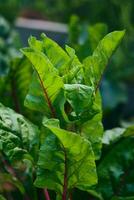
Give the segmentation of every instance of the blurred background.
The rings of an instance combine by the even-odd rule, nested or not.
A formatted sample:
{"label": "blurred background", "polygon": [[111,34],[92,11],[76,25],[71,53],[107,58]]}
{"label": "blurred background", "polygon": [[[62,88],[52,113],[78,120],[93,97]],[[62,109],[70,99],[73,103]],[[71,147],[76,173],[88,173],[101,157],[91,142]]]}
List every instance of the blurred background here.
{"label": "blurred background", "polygon": [[[39,37],[41,32],[45,32],[50,37],[56,41],[62,46],[64,47],[65,43],[73,47],[81,60],[87,56],[92,54],[98,43],[107,33],[116,30],[126,29],[126,35],[121,45],[112,58],[107,68],[100,87],[103,101],[103,108],[104,112],[103,121],[105,129],[118,126],[125,121],[130,123],[134,118],[134,13],[134,0],[57,0],[0,0],[0,101],[6,105],[11,107],[11,103],[6,98],[9,94],[10,96],[8,83],[3,90],[2,84],[4,86],[7,75],[11,77],[14,72],[14,66],[10,71],[12,60],[19,55],[19,48],[27,45],[27,40],[30,34]],[[7,90],[5,97],[3,95],[3,91]]]}

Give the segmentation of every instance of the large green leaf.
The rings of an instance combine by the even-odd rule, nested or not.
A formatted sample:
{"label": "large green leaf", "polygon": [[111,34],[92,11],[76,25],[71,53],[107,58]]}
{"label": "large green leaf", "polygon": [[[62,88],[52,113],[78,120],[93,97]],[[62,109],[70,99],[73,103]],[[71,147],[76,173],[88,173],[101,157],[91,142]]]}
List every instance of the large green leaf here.
{"label": "large green leaf", "polygon": [[38,164],[38,168],[37,177],[35,183],[36,187],[46,187],[50,189],[56,190],[57,192],[61,194],[63,190],[63,186],[65,175],[67,182],[67,188],[70,189],[76,187],[82,190],[89,190],[90,186],[96,184],[97,180],[94,155],[89,141],[79,135],[75,133],[64,130],[50,125],[45,125],[50,131],[50,135],[46,139],[41,147],[39,159]]}
{"label": "large green leaf", "polygon": [[37,157],[37,153],[39,142],[39,131],[37,127],[26,119],[21,115],[16,113],[12,110],[11,109],[6,107],[1,104],[0,105],[0,149],[11,161],[16,160],[21,160],[25,154],[31,154],[35,160]]}
{"label": "large green leaf", "polygon": [[[26,96],[25,105],[32,109],[46,112],[45,114],[47,114],[47,112],[52,113],[53,113],[54,116],[54,111],[53,104],[56,98],[60,92],[63,87],[63,82],[61,78],[58,74],[58,71],[54,67],[50,61],[47,57],[47,56],[37,49],[38,50],[36,50],[32,48],[24,48],[22,51],[24,54],[30,61],[33,65],[35,70],[35,74],[34,74],[30,89],[28,95]],[[38,78],[38,82],[37,80]]]}
{"label": "large green leaf", "polygon": [[107,64],[108,64],[110,58],[116,49],[119,45],[119,44],[124,36],[125,32],[123,31],[115,31],[111,33],[110,33],[103,38],[99,43],[97,47],[94,51],[92,56],[87,57],[84,61],[84,67],[85,79],[85,83],[91,85],[91,83],[95,86],[96,90],[98,88],[100,81],[105,69]]}

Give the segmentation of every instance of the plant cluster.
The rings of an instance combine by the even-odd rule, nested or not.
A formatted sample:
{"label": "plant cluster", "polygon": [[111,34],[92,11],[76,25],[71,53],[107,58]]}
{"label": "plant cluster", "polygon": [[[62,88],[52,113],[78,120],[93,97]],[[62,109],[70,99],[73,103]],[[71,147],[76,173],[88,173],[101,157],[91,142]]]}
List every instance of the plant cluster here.
{"label": "plant cluster", "polygon": [[[17,96],[13,96],[13,100],[17,101],[21,104],[23,94],[27,93],[24,104],[30,109],[36,112],[37,117],[35,125],[23,116],[20,109],[16,112],[0,103],[0,154],[1,160],[0,171],[0,191],[2,194],[1,199],[6,198],[10,200],[11,198],[24,199],[31,199],[35,200],[44,198],[53,200],[92,199],[132,199],[134,194],[133,192],[134,184],[133,180],[134,174],[132,169],[134,152],[133,141],[134,126],[125,124],[123,128],[118,128],[104,132],[102,122],[102,118],[101,97],[99,91],[99,86],[106,66],[110,58],[118,46],[124,35],[124,31],[115,31],[107,35],[99,42],[92,55],[87,57],[81,62],[71,47],[66,46],[64,50],[44,34],[41,35],[41,40],[37,40],[34,36],[29,38],[29,47],[21,49],[26,58],[20,58],[14,62],[16,66],[21,66],[15,68],[15,79],[18,83],[15,89],[19,91]],[[30,113],[24,114],[34,122],[35,115]],[[33,67],[33,75],[27,70],[32,65]],[[29,90],[23,90],[29,83]]]}

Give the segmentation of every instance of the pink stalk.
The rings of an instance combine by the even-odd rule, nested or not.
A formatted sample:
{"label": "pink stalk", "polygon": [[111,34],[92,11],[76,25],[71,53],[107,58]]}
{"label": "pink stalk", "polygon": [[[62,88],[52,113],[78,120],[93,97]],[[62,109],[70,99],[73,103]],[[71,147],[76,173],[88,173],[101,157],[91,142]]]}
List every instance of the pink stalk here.
{"label": "pink stalk", "polygon": [[46,200],[50,200],[50,197],[47,189],[44,189],[44,193]]}

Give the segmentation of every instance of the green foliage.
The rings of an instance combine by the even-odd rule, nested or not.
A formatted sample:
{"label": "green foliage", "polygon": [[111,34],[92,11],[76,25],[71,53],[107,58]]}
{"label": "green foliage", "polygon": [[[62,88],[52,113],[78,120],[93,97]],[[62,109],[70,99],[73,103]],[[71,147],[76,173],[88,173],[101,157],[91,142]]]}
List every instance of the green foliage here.
{"label": "green foliage", "polygon": [[[55,136],[51,134],[47,137],[40,150],[38,165],[37,178],[34,184],[38,187],[46,187],[50,189],[56,190],[58,193],[62,194],[65,178],[67,182],[67,189],[70,190],[75,187],[83,190],[87,190],[91,187],[89,186],[97,183],[97,178],[95,168],[94,155],[92,150],[91,145],[88,140],[85,139],[79,135],[75,133],[67,131],[51,125],[45,125]],[[47,153],[46,157],[44,157],[44,153]],[[58,139],[59,141],[61,143],[58,143]],[[47,175],[47,179],[45,178]]]}
{"label": "green foliage", "polygon": [[[86,62],[81,63],[75,54],[75,51],[69,47],[66,47],[66,52],[60,48],[57,44],[42,34],[41,41],[35,39],[34,37],[30,38],[29,43],[30,47],[22,49],[22,51],[32,64],[34,69],[33,77],[28,94],[25,101],[25,105],[33,109],[43,112],[46,117],[56,118],[60,116],[59,127],[54,126],[58,123],[51,120],[46,122],[50,125],[45,125],[47,132],[47,136],[42,136],[42,144],[40,149],[37,173],[37,178],[34,184],[39,187],[46,187],[56,191],[61,195],[63,199],[69,195],[69,191],[74,187],[84,190],[89,190],[91,185],[95,184],[97,180],[95,169],[95,160],[99,158],[98,152],[101,148],[101,139],[103,131],[101,123],[101,103],[99,99],[100,98],[96,93],[102,74],[109,59],[123,37],[125,32],[113,32],[104,38],[99,44],[91,57],[92,63],[88,62],[88,57]],[[92,135],[88,134],[88,131],[96,131],[99,126],[99,130],[97,133],[96,138]],[[96,158],[95,158],[92,149],[93,144],[93,148]],[[62,111],[59,115],[59,108]],[[45,158],[43,153],[47,153]],[[55,124],[53,127],[50,123]],[[61,91],[63,95],[61,99],[61,96]],[[100,68],[100,62],[101,64],[101,71]]]}
{"label": "green foliage", "polygon": [[134,181],[133,183],[134,178],[134,174],[132,166],[133,166],[134,160],[133,161],[134,153],[133,142],[134,139],[133,134],[134,136],[133,126],[131,126],[127,128],[118,128],[111,130],[105,132],[103,138],[103,143],[107,146],[104,146],[104,154],[103,154],[100,162],[97,167],[98,177],[99,181],[98,184],[97,189],[102,195],[104,199],[110,199],[114,196],[118,196],[112,199],[120,199],[120,197],[127,199],[128,196],[133,196],[134,194]]}
{"label": "green foliage", "polygon": [[[99,93],[99,85],[106,66],[110,58],[118,46],[124,35],[124,31],[116,31],[109,34],[102,39],[97,46],[92,55],[81,61],[73,49],[66,45],[65,51],[53,41],[42,33],[40,41],[33,37],[30,37],[29,42],[30,47],[24,48],[21,50],[27,59],[23,58],[19,58],[12,61],[12,78],[9,80],[14,80],[17,85],[15,89],[13,86],[13,95],[15,103],[19,103],[19,106],[24,114],[22,102],[26,94],[25,105],[30,109],[34,110],[37,114],[39,127],[33,124],[23,116],[0,104],[0,148],[2,157],[6,157],[10,164],[14,164],[15,168],[19,168],[21,162],[24,166],[23,173],[27,174],[26,179],[29,183],[31,180],[31,186],[29,194],[34,194],[32,199],[37,200],[38,195],[33,187],[33,177],[35,177],[34,185],[38,188],[43,188],[47,199],[47,189],[51,190],[50,195],[51,199],[68,200],[72,194],[74,199],[78,195],[72,191],[77,189],[81,194],[84,190],[89,195],[101,199],[105,195],[98,185],[95,186],[101,177],[99,167],[95,162],[101,157],[103,131],[102,118],[101,97]],[[21,189],[19,182],[15,187],[17,186],[21,193],[28,191],[23,180]],[[132,131],[128,131],[123,135],[131,137]],[[109,141],[108,144],[112,144],[109,140],[106,133],[103,141]],[[34,121],[34,112],[31,116],[27,111],[27,115]],[[31,75],[30,65],[33,65],[33,74]],[[13,179],[16,178],[16,173],[11,173]],[[9,182],[13,185],[11,177]],[[8,167],[6,172],[11,172]],[[26,89],[29,83],[29,90]],[[99,175],[97,178],[97,170]],[[4,171],[1,175],[4,176]]]}

